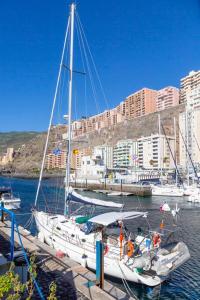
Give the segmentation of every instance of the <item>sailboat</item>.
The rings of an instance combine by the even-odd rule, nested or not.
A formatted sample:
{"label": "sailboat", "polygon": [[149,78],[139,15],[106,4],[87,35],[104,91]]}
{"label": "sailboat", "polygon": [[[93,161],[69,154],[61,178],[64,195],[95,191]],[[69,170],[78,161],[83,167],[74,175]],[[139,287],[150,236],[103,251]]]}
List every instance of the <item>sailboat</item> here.
{"label": "sailboat", "polygon": [[[167,136],[166,136],[164,128],[163,129],[166,140],[171,153],[172,159],[173,157],[176,173],[176,184],[153,185],[152,188],[152,196],[159,196],[178,197],[182,197],[184,194],[183,188],[179,187],[177,183],[177,171],[176,152],[176,133],[175,118],[174,121],[174,134],[175,138],[174,147],[174,156],[171,150],[170,145],[168,142]],[[158,122],[159,134],[159,138],[161,135],[161,128],[160,113],[158,116]],[[161,156],[160,161],[160,171],[162,175],[162,170],[161,165],[162,161]]]}
{"label": "sailboat", "polygon": [[[72,91],[73,69],[74,18],[76,6],[72,3],[70,9],[70,14],[67,27],[58,78],[54,98],[53,107],[54,108],[62,68],[68,29],[70,28],[70,63],[69,70],[70,74],[69,79],[68,118],[68,156],[66,172],[66,183],[64,205],[64,214],[54,214],[38,210],[37,207],[38,196],[45,162],[45,157],[51,125],[53,113],[53,109],[52,110],[42,164],[35,201],[35,208],[33,212],[38,230],[38,236],[40,240],[47,243],[57,250],[61,251],[77,262],[88,268],[95,270],[96,266],[96,241],[101,240],[104,244],[104,270],[105,274],[118,278],[144,284],[150,286],[154,286],[158,285],[167,278],[169,274],[190,258],[190,256],[187,246],[182,242],[171,244],[164,248],[161,246],[165,236],[169,231],[162,228],[155,231],[151,231],[143,232],[139,227],[136,234],[129,232],[125,225],[126,221],[137,220],[141,218],[145,221],[147,217],[147,212],[139,211],[124,211],[123,204],[110,201],[89,198],[78,193],[70,186],[70,171],[71,137]],[[89,213],[84,215],[77,212],[79,211],[72,212],[71,203],[78,203],[81,205],[86,205],[91,208]],[[112,211],[94,215],[94,208],[99,206],[112,209]]]}
{"label": "sailboat", "polygon": [[[191,135],[192,133],[193,128],[192,123],[192,115],[190,115],[192,112],[191,108],[190,110],[187,103],[186,108],[185,115],[185,119],[186,135],[184,139],[183,134],[180,128],[179,129],[182,140],[185,147],[186,154],[187,170],[187,181],[185,185],[184,183],[184,194],[185,196],[189,196],[187,200],[189,202],[196,202],[200,203],[200,190],[198,186],[198,183],[199,180],[197,172],[195,168],[191,153],[189,151],[189,141],[188,128],[190,129]],[[195,178],[196,176],[197,182],[195,185],[194,182],[193,182],[192,186],[190,183],[190,163],[193,168]],[[197,142],[195,136],[194,137],[196,142]]]}

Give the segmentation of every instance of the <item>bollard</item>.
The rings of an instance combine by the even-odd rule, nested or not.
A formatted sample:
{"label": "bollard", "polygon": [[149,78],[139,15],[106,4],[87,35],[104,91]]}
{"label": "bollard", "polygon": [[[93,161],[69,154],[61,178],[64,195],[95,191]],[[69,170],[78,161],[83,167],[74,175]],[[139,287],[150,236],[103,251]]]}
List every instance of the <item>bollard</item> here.
{"label": "bollard", "polygon": [[122,193],[122,178],[121,180],[120,190]]}
{"label": "bollard", "polygon": [[11,231],[10,246],[10,251],[11,253],[10,260],[13,261],[14,255],[14,228],[15,220],[14,215],[15,214],[11,213]]}
{"label": "bollard", "polygon": [[104,248],[102,241],[96,241],[96,280],[99,285],[100,288],[102,289],[104,286],[104,256],[103,252]]}

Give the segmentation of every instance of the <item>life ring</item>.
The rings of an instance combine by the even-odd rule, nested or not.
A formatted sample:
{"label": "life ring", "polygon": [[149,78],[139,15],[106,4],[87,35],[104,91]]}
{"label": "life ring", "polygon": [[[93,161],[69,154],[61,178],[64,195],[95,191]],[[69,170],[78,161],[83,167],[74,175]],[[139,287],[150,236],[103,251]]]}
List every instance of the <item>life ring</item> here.
{"label": "life ring", "polygon": [[106,255],[108,253],[109,249],[108,245],[105,245],[104,248],[104,255]]}
{"label": "life ring", "polygon": [[130,257],[133,255],[134,251],[134,243],[133,245],[132,241],[128,241],[127,244],[127,256]]}
{"label": "life ring", "polygon": [[153,243],[154,247],[159,247],[161,242],[161,238],[159,234],[158,233],[154,233],[153,238]]}

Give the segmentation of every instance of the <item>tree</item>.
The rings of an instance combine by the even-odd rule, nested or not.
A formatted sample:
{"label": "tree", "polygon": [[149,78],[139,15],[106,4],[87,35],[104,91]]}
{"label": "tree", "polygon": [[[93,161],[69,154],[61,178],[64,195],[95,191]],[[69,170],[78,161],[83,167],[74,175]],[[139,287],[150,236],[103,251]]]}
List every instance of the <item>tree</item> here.
{"label": "tree", "polygon": [[[34,287],[33,277],[31,275],[29,280],[24,284],[20,283],[19,275],[14,273],[14,263],[12,263],[9,270],[5,274],[0,276],[0,299],[15,300],[20,300],[23,294],[23,297],[25,292],[26,294],[26,300],[28,300],[33,299]],[[49,300],[56,300],[56,283],[52,282],[49,287],[49,296],[46,298]],[[35,256],[30,257],[30,266],[28,272],[36,278],[37,276],[35,260]]]}

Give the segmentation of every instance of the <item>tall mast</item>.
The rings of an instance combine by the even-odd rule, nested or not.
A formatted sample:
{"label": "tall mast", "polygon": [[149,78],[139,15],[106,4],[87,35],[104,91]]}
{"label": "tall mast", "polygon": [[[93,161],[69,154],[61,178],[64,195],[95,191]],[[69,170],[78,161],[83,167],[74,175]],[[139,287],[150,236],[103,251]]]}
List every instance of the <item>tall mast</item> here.
{"label": "tall mast", "polygon": [[69,83],[68,102],[68,148],[67,159],[66,178],[65,198],[65,204],[64,213],[66,216],[66,202],[68,197],[69,191],[70,180],[70,176],[71,160],[70,161],[71,155],[71,125],[72,105],[72,92],[73,72],[73,58],[74,38],[74,20],[75,4],[73,3],[71,4],[70,17],[70,55],[69,68],[70,76]]}
{"label": "tall mast", "polygon": [[189,150],[188,146],[189,144],[188,129],[188,108],[186,103],[185,121],[185,125],[186,139],[186,155],[187,171],[187,184],[189,187],[189,159],[188,148]]}
{"label": "tall mast", "polygon": [[162,165],[163,155],[163,151],[161,156],[161,139],[162,141],[161,136],[161,125],[160,114],[158,114],[158,127],[159,139],[158,137],[159,144],[160,160],[159,164],[160,162],[160,167],[161,181],[162,179]]}
{"label": "tall mast", "polygon": [[[174,116],[174,159],[177,166],[177,158],[176,149],[177,151],[176,146],[176,141],[177,143],[176,139],[177,141],[176,134],[176,119]],[[176,187],[178,183],[177,171],[176,172]],[[175,169],[176,171],[176,167],[175,165]]]}

